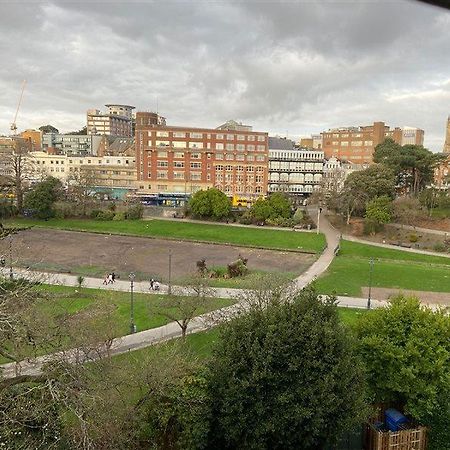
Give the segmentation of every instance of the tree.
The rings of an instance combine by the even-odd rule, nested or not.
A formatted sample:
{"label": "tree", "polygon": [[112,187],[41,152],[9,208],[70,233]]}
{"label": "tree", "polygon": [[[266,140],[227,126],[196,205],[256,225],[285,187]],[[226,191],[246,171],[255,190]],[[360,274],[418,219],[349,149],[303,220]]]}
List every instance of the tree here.
{"label": "tree", "polygon": [[442,155],[432,153],[427,149],[422,146],[416,145],[407,145],[401,146],[389,138],[376,146],[373,158],[375,162],[380,163],[391,169],[396,177],[396,185],[402,191],[417,196],[421,190],[433,181],[434,177],[434,170],[443,159]]}
{"label": "tree", "polygon": [[53,205],[61,195],[62,186],[61,182],[57,179],[53,177],[49,177],[43,181],[36,184],[25,196],[25,208],[33,210],[36,217],[42,219],[46,219],[54,216]]}
{"label": "tree", "polygon": [[366,205],[366,210],[365,217],[366,221],[373,223],[375,227],[379,227],[391,221],[392,211],[392,201],[390,197],[386,196],[382,196],[380,197],[376,197],[370,201]]}
{"label": "tree", "polygon": [[201,217],[210,217],[216,219],[220,219],[226,217],[228,217],[231,211],[231,202],[225,194],[216,188],[210,188],[206,190],[200,190],[195,193],[189,201],[189,205],[194,215]]}
{"label": "tree", "polygon": [[270,219],[285,218],[290,218],[292,215],[292,205],[288,197],[282,193],[279,192],[270,194],[266,199],[260,198],[251,206],[250,213],[254,220],[260,222],[264,222]]}
{"label": "tree", "polygon": [[387,196],[392,198],[394,194],[395,182],[394,176],[392,171],[382,165],[374,165],[364,170],[355,172],[349,175],[345,181],[343,189],[339,196],[336,209],[347,216],[347,224],[350,224],[350,219],[354,213],[358,213],[363,214],[365,209],[365,205],[371,200],[376,197]]}
{"label": "tree", "polygon": [[205,310],[207,300],[212,297],[212,292],[205,284],[203,280],[199,277],[193,277],[186,282],[184,288],[177,289],[175,294],[164,297],[154,309],[153,313],[167,317],[168,319],[177,323],[181,329],[183,339],[186,337],[187,329],[192,320]]}
{"label": "tree", "polygon": [[360,362],[355,355],[352,340],[346,329],[340,323],[334,298],[320,300],[314,289],[308,288],[283,301],[278,290],[268,297],[259,294],[247,311],[225,324],[209,366],[208,386],[212,402],[210,437],[209,448],[284,449],[289,448],[316,449],[335,442],[344,431],[361,422],[365,409],[363,379]]}
{"label": "tree", "polygon": [[87,135],[87,127],[85,124],[80,130],[76,131],[69,132],[63,134],[70,135]]}
{"label": "tree", "polygon": [[360,353],[366,366],[369,387],[375,402],[383,402],[401,405],[415,419],[431,427],[431,448],[438,450],[448,449],[450,441],[450,414],[443,418],[442,413],[450,410],[450,318],[444,310],[434,311],[421,305],[417,298],[400,295],[390,301],[389,307],[375,310],[365,316],[359,321],[356,329]]}
{"label": "tree", "polygon": [[98,185],[98,178],[96,175],[94,170],[84,168],[71,173],[67,180],[67,196],[68,200],[73,202],[80,206],[82,215],[85,216],[87,212],[87,208],[93,203],[93,188]]}
{"label": "tree", "polygon": [[40,127],[39,128],[40,132],[41,130],[43,134],[54,133],[58,134],[59,132],[60,131],[56,128],[48,124],[49,125],[44,125]]}
{"label": "tree", "polygon": [[426,214],[422,206],[417,198],[408,196],[397,197],[393,202],[393,217],[395,221],[401,224],[410,225],[415,225],[418,220],[425,218]]}
{"label": "tree", "polygon": [[19,213],[21,213],[23,208],[23,202],[25,190],[27,185],[33,176],[34,168],[34,161],[27,148],[21,146],[17,143],[13,143],[12,147],[1,151],[0,156],[0,166],[3,173],[2,181],[2,191],[13,191],[15,198],[17,208]]}

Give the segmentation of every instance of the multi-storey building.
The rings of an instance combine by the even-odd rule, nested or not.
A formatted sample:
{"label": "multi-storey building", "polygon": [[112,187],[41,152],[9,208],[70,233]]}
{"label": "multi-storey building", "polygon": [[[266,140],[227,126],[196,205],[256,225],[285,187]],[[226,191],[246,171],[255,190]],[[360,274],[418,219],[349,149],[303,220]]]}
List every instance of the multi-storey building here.
{"label": "multi-storey building", "polygon": [[349,174],[356,171],[363,170],[369,167],[369,164],[357,164],[347,161],[342,161],[334,157],[332,157],[325,161],[323,172],[323,177],[322,188],[329,193],[336,193],[343,188],[345,181]]}
{"label": "multi-storey building", "polygon": [[22,138],[30,140],[31,146],[31,151],[38,151],[41,149],[42,141],[42,131],[38,130],[29,129],[19,134]]}
{"label": "multi-storey building", "polygon": [[322,180],[324,161],[324,155],[323,151],[300,148],[296,148],[293,141],[287,139],[275,137],[269,137],[269,192],[284,192],[290,195],[304,197],[309,196],[313,191],[319,187]]}
{"label": "multi-storey building", "polygon": [[108,135],[115,136],[132,137],[133,127],[133,119],[132,114],[133,106],[125,105],[107,104],[109,105],[105,105],[108,109],[105,113],[97,109],[89,109],[87,112],[87,135]]}
{"label": "multi-storey building", "polygon": [[374,125],[355,127],[349,127],[330,129],[321,133],[322,137],[322,147],[327,158],[335,157],[339,159],[353,162],[359,164],[364,164],[371,163],[375,147],[387,138],[391,138],[400,145],[412,144],[419,145],[423,145],[424,131],[420,129],[409,127],[398,128],[392,129],[383,122],[374,122]]}
{"label": "multi-storey building", "polygon": [[86,135],[68,135],[52,133],[47,133],[42,135],[42,149],[48,152],[52,152],[63,153],[69,155],[97,155],[99,147],[102,141],[102,136]]}
{"label": "multi-storey building", "polygon": [[446,132],[446,136],[443,149],[443,153],[449,153],[450,155],[450,115],[447,120]]}
{"label": "multi-storey building", "polygon": [[49,154],[45,152],[33,152],[29,154],[33,165],[34,181],[46,176],[52,176],[66,183],[72,175],[86,171],[90,172],[95,182],[93,188],[101,187],[105,188],[125,190],[134,190],[136,177],[135,156],[105,156],[101,157],[91,156],[73,156],[67,155]]}
{"label": "multi-storey building", "polygon": [[136,155],[138,188],[140,194],[151,194],[170,193],[187,196],[196,191],[214,186],[230,197],[237,196],[250,199],[266,194],[268,174],[268,134],[264,132],[170,126],[155,124],[146,125],[139,111],[136,115]]}
{"label": "multi-storey building", "polygon": [[322,147],[322,136],[319,134],[312,134],[310,138],[301,138],[300,141],[300,147],[304,148],[313,149],[321,149]]}

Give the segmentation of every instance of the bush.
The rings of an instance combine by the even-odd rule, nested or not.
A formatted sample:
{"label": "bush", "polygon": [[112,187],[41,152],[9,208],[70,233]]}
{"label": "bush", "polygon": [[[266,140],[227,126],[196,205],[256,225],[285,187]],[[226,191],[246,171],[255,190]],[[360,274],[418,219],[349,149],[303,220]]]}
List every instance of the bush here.
{"label": "bush", "polygon": [[295,224],[300,224],[304,218],[305,215],[303,210],[301,208],[297,208],[297,209],[294,214],[293,219]]}
{"label": "bush", "polygon": [[125,212],[116,212],[114,215],[113,220],[116,221],[121,221],[126,219],[126,215]]}
{"label": "bush", "polygon": [[97,219],[99,214],[100,214],[104,211],[98,209],[94,209],[89,213],[89,217],[92,219]]}
{"label": "bush", "polygon": [[411,233],[413,234],[410,234],[408,238],[409,238],[409,242],[414,243],[418,242],[419,238],[418,238],[417,234]]}
{"label": "bush", "polygon": [[138,204],[129,205],[125,213],[125,215],[126,219],[133,220],[141,219],[142,218],[144,209],[142,204],[138,203]]}
{"label": "bush", "polygon": [[16,216],[18,213],[17,207],[9,201],[2,200],[1,202],[0,200],[0,218],[3,218],[2,219]]}
{"label": "bush", "polygon": [[97,216],[97,220],[101,220],[108,221],[113,220],[114,216],[114,212],[107,210],[103,211],[100,211]]}
{"label": "bush", "polygon": [[268,218],[266,222],[268,225],[282,227],[292,227],[297,224],[296,223],[294,219],[279,217],[272,219]]}
{"label": "bush", "polygon": [[434,251],[439,252],[445,252],[446,250],[446,246],[442,243],[438,242],[440,243],[436,243],[433,247]]}
{"label": "bush", "polygon": [[367,217],[364,221],[364,226],[363,233],[366,235],[373,235],[382,230],[383,228],[383,224],[380,224],[377,220],[371,219],[367,219]]}
{"label": "bush", "polygon": [[246,225],[250,225],[254,223],[255,220],[254,219],[250,212],[251,211],[245,211],[240,217],[238,221],[239,221],[239,223]]}

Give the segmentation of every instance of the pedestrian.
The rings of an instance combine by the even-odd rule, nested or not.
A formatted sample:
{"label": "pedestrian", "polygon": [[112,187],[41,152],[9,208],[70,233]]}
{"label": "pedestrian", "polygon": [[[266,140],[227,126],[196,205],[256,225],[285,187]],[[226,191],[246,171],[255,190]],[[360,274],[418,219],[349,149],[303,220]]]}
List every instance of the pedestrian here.
{"label": "pedestrian", "polygon": [[160,285],[158,281],[154,281],[153,285],[153,289],[156,291],[159,291],[160,289]]}
{"label": "pedestrian", "polygon": [[108,284],[112,284],[113,282],[112,274],[111,272],[108,276]]}
{"label": "pedestrian", "polygon": [[106,274],[103,281],[103,285],[107,285],[108,284],[109,274]]}
{"label": "pedestrian", "polygon": [[151,278],[150,281],[150,290],[153,290],[154,288],[154,284],[155,282],[153,278]]}
{"label": "pedestrian", "polygon": [[111,275],[112,283],[116,282],[115,281],[116,276],[114,272],[113,271]]}

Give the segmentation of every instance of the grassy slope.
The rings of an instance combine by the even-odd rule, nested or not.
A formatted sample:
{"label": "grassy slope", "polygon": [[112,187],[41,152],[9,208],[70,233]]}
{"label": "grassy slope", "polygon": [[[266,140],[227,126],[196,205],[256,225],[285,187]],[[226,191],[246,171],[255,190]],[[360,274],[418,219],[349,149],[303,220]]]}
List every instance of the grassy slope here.
{"label": "grassy slope", "polygon": [[161,220],[111,221],[86,220],[78,219],[53,219],[45,221],[26,219],[15,219],[4,222],[8,226],[18,225],[23,226],[34,226],[81,231],[88,231],[105,233],[131,235],[147,237],[170,238],[186,240],[196,240],[208,242],[225,243],[236,245],[245,245],[258,247],[309,251],[314,252],[321,252],[325,244],[325,237],[321,234],[302,232],[293,232],[289,230],[274,230],[262,228],[256,228],[238,227],[223,225],[186,222],[178,221]]}
{"label": "grassy slope", "polygon": [[371,286],[425,291],[444,292],[450,292],[450,258],[424,255],[345,241],[343,241],[340,254],[333,262],[324,275],[317,280],[317,289],[322,293],[330,293],[335,292],[340,295],[361,296],[361,287],[369,285],[370,257],[375,259]]}

